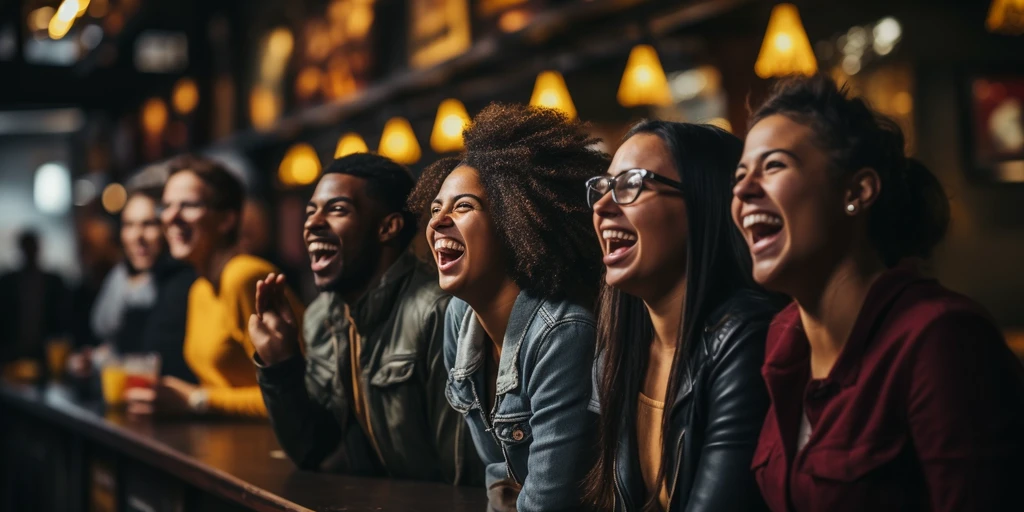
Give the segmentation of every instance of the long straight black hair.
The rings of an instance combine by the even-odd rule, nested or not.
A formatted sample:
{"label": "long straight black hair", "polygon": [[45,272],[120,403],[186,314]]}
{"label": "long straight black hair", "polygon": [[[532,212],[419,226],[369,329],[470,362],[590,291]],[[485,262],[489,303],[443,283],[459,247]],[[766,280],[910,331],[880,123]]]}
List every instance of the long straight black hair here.
{"label": "long straight black hair", "polygon": [[[671,155],[681,178],[687,214],[686,284],[685,299],[679,338],[665,399],[667,412],[678,391],[679,382],[711,313],[739,289],[753,286],[749,257],[745,244],[731,219],[732,180],[742,149],[742,142],[730,133],[713,126],[651,120],[639,122],[625,135],[624,141],[638,134],[653,134],[661,139]],[[601,406],[598,459],[585,484],[588,500],[599,509],[610,509],[614,501],[614,463],[621,433],[635,423],[637,397],[646,373],[649,350],[654,334],[649,314],[642,300],[604,284],[597,303],[597,351],[602,362],[597,375],[598,394]],[[657,490],[665,483],[670,443],[664,442],[662,450],[662,461]],[[645,510],[656,509],[658,492],[647,500]],[[666,413],[663,419],[663,431],[667,434],[670,415]]]}

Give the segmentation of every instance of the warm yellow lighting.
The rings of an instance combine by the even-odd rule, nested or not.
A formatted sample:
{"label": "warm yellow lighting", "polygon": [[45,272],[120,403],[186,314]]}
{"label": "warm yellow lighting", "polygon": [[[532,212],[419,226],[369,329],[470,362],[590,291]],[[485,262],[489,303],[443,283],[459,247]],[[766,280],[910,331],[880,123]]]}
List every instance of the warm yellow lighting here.
{"label": "warm yellow lighting", "polygon": [[28,19],[30,28],[35,31],[38,31],[46,29],[54,15],[55,11],[53,7],[45,6],[37,9],[31,12]]}
{"label": "warm yellow lighting", "polygon": [[123,208],[127,199],[127,193],[125,188],[121,185],[117,183],[112,183],[105,187],[101,196],[101,204],[106,211],[112,214],[118,214]]}
{"label": "warm yellow lighting", "polygon": [[628,58],[625,71],[618,90],[617,99],[622,106],[631,107],[646,105],[665,106],[670,105],[672,100],[667,80],[656,51],[651,45],[638,45],[632,49]]}
{"label": "warm yellow lighting", "polygon": [[561,111],[571,119],[576,119],[577,112],[565,83],[563,76],[558,71],[542,71],[538,76],[535,85],[530,101],[530,106],[551,108]]}
{"label": "warm yellow lighting", "polygon": [[159,98],[150,98],[144,104],[142,108],[141,121],[143,131],[152,136],[160,134],[166,126],[168,118],[168,111],[165,102]]}
{"label": "warm yellow lighting", "polygon": [[323,83],[324,95],[329,99],[338,99],[346,97],[356,92],[357,88],[357,84],[353,76],[348,63],[344,57],[340,55],[336,55],[328,59],[326,74]]}
{"label": "warm yellow lighting", "polygon": [[276,94],[264,86],[256,85],[251,92],[249,100],[250,118],[254,127],[259,130],[267,129],[272,126],[277,119],[280,113],[280,102]]}
{"label": "warm yellow lighting", "polygon": [[307,143],[297,143],[288,150],[280,164],[278,178],[283,185],[298,186],[311,184],[319,177],[321,169],[319,158],[314,148]]}
{"label": "warm yellow lighting", "polygon": [[456,99],[447,99],[441,103],[436,114],[435,123],[431,134],[430,143],[432,148],[439,153],[458,151],[464,148],[463,137],[463,131],[470,122],[468,114],[462,102]]}
{"label": "warm yellow lighting", "polygon": [[90,4],[90,0],[78,0],[78,5],[76,13],[76,18],[83,16],[86,12]]}
{"label": "warm yellow lighting", "polygon": [[295,89],[296,96],[301,99],[308,99],[315,95],[321,86],[322,80],[322,74],[320,70],[313,66],[308,66],[300,71],[296,78]]}
{"label": "warm yellow lighting", "polygon": [[762,78],[784,76],[794,74],[813,75],[817,70],[817,63],[796,7],[791,4],[779,4],[773,8],[759,55],[754,67],[756,74]]}
{"label": "warm yellow lighting", "polygon": [[197,106],[199,99],[199,92],[195,81],[189,78],[182,78],[176,84],[173,91],[171,100],[174,110],[181,115],[186,115],[192,112]]}
{"label": "warm yellow lighting", "polygon": [[64,0],[60,5],[48,24],[48,32],[51,39],[59,40],[65,36],[70,29],[77,17],[79,5],[78,0]]}
{"label": "warm yellow lighting", "polygon": [[504,32],[509,33],[515,32],[526,27],[531,20],[532,14],[525,9],[513,9],[504,13],[499,17],[498,24],[499,28]]}
{"label": "warm yellow lighting", "polygon": [[265,38],[259,66],[260,76],[264,83],[275,83],[279,81],[286,68],[294,47],[294,41],[292,33],[286,28],[278,27],[270,32]]}
{"label": "warm yellow lighting", "polygon": [[1019,35],[1024,34],[1024,0],[993,0],[986,22],[986,25],[989,31],[1011,35]]}
{"label": "warm yellow lighting", "polygon": [[267,40],[267,50],[275,56],[282,57],[289,57],[292,51],[294,42],[292,34],[287,28],[282,27],[278,27],[269,34]]}
{"label": "warm yellow lighting", "polygon": [[361,136],[353,132],[345,134],[339,139],[334,156],[337,159],[353,154],[360,153],[365,153],[369,151],[365,142]]}
{"label": "warm yellow lighting", "polygon": [[360,5],[354,5],[351,12],[347,18],[346,28],[348,36],[355,40],[361,40],[366,38],[372,26],[374,18],[373,6],[369,4],[362,4]]}
{"label": "warm yellow lighting", "polygon": [[385,124],[380,143],[378,153],[399,163],[409,165],[417,162],[421,156],[421,150],[411,126],[407,119],[400,117],[394,117]]}

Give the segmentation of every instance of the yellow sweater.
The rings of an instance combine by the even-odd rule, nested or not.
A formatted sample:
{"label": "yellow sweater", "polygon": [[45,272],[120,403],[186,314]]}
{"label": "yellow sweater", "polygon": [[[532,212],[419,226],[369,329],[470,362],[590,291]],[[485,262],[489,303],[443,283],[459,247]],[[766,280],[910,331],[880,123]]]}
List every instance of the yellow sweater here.
{"label": "yellow sweater", "polygon": [[[271,272],[279,272],[268,262],[250,255],[238,255],[229,260],[221,273],[220,290],[216,290],[210,281],[200,276],[190,288],[184,345],[184,358],[204,389],[209,393],[209,411],[241,416],[266,417],[267,413],[258,384],[252,358],[254,351],[247,329],[249,316],[255,312],[255,296],[256,282]],[[289,289],[287,293],[300,333],[304,308]]]}

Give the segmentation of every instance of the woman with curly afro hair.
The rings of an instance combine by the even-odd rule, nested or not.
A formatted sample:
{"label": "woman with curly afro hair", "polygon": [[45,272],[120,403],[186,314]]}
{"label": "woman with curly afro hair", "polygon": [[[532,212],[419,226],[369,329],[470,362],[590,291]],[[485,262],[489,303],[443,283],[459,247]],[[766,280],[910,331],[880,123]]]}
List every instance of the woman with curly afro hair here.
{"label": "woman with curly afro hair", "polygon": [[593,461],[591,455],[596,439],[596,416],[587,410],[596,330],[591,310],[600,273],[600,249],[590,223],[590,210],[581,192],[587,179],[603,172],[608,163],[606,155],[590,147],[596,141],[585,134],[582,125],[553,110],[516,105],[493,104],[482,111],[464,133],[466,151],[459,165],[443,161],[427,169],[410,198],[412,209],[431,212],[426,235],[439,271],[440,287],[454,296],[445,318],[444,357],[450,375],[445,397],[465,417],[479,455],[485,464],[489,499],[494,510],[571,510],[581,505],[582,480]]}

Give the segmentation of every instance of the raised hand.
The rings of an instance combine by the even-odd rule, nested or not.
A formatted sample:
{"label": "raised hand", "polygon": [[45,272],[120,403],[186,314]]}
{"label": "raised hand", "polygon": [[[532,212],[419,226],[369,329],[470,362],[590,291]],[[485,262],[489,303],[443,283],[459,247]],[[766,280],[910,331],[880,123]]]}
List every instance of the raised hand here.
{"label": "raised hand", "polygon": [[285,275],[270,273],[266,278],[257,282],[256,295],[256,313],[250,316],[248,326],[249,336],[260,359],[267,365],[272,365],[285,361],[299,352],[297,327],[293,312],[285,294]]}

